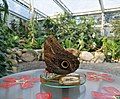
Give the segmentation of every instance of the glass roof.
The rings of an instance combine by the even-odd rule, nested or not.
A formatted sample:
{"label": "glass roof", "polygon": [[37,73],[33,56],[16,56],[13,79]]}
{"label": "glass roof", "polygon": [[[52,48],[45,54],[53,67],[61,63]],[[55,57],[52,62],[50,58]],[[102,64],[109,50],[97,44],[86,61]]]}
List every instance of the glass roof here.
{"label": "glass roof", "polygon": [[105,10],[103,10],[104,8],[107,12],[107,9],[115,8],[119,9],[120,12],[120,0],[7,0],[9,3],[9,9],[19,14],[28,18],[30,16],[29,14],[30,10],[25,10],[27,9],[23,7],[22,8],[20,4],[16,3],[13,3],[19,1],[23,3],[25,5],[30,7],[30,4],[32,4],[34,8],[35,8],[44,14],[48,16],[53,16],[59,13],[63,13],[63,12],[67,11],[74,14],[79,13],[87,12],[88,13],[90,12],[101,11],[101,8],[103,12]]}
{"label": "glass roof", "polygon": [[[100,9],[99,1],[97,0],[61,0],[67,7],[72,13],[85,12],[97,10],[101,10]],[[94,2],[93,3],[93,1],[94,1]]]}
{"label": "glass roof", "polygon": [[120,7],[120,0],[103,0],[105,10],[106,9],[113,8]]}
{"label": "glass roof", "polygon": [[30,4],[30,0],[18,0],[21,2],[26,4]]}
{"label": "glass roof", "polygon": [[18,15],[28,19],[30,18],[30,13],[29,9],[21,5],[17,2],[16,2],[13,0],[7,0],[8,6],[10,11],[16,14],[18,14]]}
{"label": "glass roof", "polygon": [[64,11],[52,0],[34,0],[34,7],[45,14],[49,16],[52,16],[62,12]]}
{"label": "glass roof", "polygon": [[[57,14],[58,13],[62,13],[64,12],[61,7],[60,5],[66,9],[66,6],[73,14],[75,13],[86,12],[93,11],[97,11],[99,10],[100,12],[101,8],[100,1],[103,3],[103,7],[105,7],[102,9],[107,9],[119,7],[120,9],[120,0],[34,0],[34,7],[41,11],[42,12],[49,16],[53,16]],[[60,3],[61,4],[57,4],[56,1]]]}
{"label": "glass roof", "polygon": [[29,4],[31,0],[18,0],[23,3],[28,3]]}

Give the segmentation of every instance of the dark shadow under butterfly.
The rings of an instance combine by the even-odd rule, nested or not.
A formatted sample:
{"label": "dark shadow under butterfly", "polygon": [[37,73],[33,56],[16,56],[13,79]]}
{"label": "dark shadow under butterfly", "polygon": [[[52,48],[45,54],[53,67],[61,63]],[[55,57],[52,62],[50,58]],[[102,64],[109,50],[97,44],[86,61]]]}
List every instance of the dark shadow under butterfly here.
{"label": "dark shadow under butterfly", "polygon": [[75,56],[69,52],[64,49],[53,35],[50,35],[46,40],[44,44],[44,57],[47,68],[46,69],[48,72],[62,75],[68,74],[73,72],[78,69],[79,65],[79,61],[76,56]]}

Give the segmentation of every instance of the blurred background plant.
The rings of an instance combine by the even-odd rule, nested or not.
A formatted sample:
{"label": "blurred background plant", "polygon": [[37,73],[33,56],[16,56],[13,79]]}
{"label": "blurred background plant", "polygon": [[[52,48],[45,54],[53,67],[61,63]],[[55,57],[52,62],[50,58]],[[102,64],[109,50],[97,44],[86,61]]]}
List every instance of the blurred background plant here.
{"label": "blurred background plant", "polygon": [[11,73],[13,73],[8,71],[12,70],[12,64],[9,60],[6,55],[7,51],[7,49],[12,45],[8,45],[12,43],[8,41],[12,40],[10,39],[11,35],[10,33],[11,31],[8,26],[7,26],[5,22],[6,22],[6,18],[8,14],[8,6],[6,0],[2,0],[3,4],[0,4],[0,17],[1,15],[0,20],[0,77],[6,76],[7,75]]}
{"label": "blurred background plant", "polygon": [[120,41],[118,41],[113,37],[104,37],[102,41],[103,41],[103,47],[102,45],[103,51],[106,57],[106,61],[110,61],[109,62],[113,59],[119,59],[120,57]]}
{"label": "blurred background plant", "polygon": [[80,20],[76,20],[76,17],[73,17],[65,13],[66,14],[60,14],[55,18],[53,19],[47,18],[44,22],[43,26],[45,31],[46,31],[46,35],[48,35],[52,34],[56,36],[57,37],[64,48],[74,48],[83,51],[83,50],[91,52],[96,51],[97,51],[102,48],[101,52],[102,51],[103,51],[106,57],[107,62],[108,61],[112,59],[119,59],[120,57],[120,32],[119,34],[120,28],[120,21],[118,20],[116,20],[112,21],[112,31],[114,34],[114,36],[108,37],[109,36],[104,37],[100,36],[100,29],[99,31],[96,27],[95,29],[95,19],[94,21],[93,17],[86,16],[82,16],[78,17],[79,19]]}
{"label": "blurred background plant", "polygon": [[112,32],[114,33],[114,37],[118,39],[120,39],[120,19],[116,19],[118,20],[113,20],[111,24],[112,24]]}
{"label": "blurred background plant", "polygon": [[85,16],[79,17],[79,22],[76,21],[76,17],[73,17],[65,13],[66,14],[60,14],[56,17],[58,18],[51,19],[49,18],[45,20],[43,26],[45,30],[47,33],[47,35],[52,34],[56,36],[60,41],[63,47],[66,48],[75,48],[80,50],[84,50],[91,51],[96,50],[102,46],[102,44],[100,36],[98,35],[100,31],[96,30],[94,26],[95,24],[94,19],[91,17],[83,17]]}
{"label": "blurred background plant", "polygon": [[27,26],[28,24],[28,29],[26,43],[24,46],[25,48],[34,49],[38,49],[42,48],[42,45],[44,41],[44,36],[46,36],[42,34],[42,29],[41,31],[42,26],[41,28],[41,23],[38,22],[37,19],[32,19],[27,22],[28,23]]}
{"label": "blurred background plant", "polygon": [[[10,62],[5,53],[0,50],[0,79],[2,77],[10,74],[13,73],[12,70],[12,65],[11,60]],[[1,40],[0,42],[1,44]]]}

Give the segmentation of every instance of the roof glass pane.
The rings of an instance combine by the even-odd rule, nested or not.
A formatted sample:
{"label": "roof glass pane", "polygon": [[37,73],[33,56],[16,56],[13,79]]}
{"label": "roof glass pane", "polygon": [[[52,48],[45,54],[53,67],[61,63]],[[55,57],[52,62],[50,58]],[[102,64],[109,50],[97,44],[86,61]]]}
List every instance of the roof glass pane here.
{"label": "roof glass pane", "polygon": [[25,3],[30,4],[30,0],[18,0],[21,2],[27,4]]}
{"label": "roof glass pane", "polygon": [[19,14],[21,16],[29,19],[30,17],[30,10],[24,6],[23,6],[17,2],[13,0],[7,0],[7,1],[9,8],[10,11],[16,14]]}
{"label": "roof glass pane", "polygon": [[0,5],[1,4],[4,2],[0,1]]}
{"label": "roof glass pane", "polygon": [[61,0],[68,8],[72,13],[84,12],[91,11],[100,10],[99,0]]}
{"label": "roof glass pane", "polygon": [[113,8],[120,7],[120,0],[103,0],[105,10],[106,9]]}
{"label": "roof glass pane", "polygon": [[55,15],[59,13],[62,13],[64,11],[52,0],[34,0],[34,6],[35,8],[49,16],[51,16]]}

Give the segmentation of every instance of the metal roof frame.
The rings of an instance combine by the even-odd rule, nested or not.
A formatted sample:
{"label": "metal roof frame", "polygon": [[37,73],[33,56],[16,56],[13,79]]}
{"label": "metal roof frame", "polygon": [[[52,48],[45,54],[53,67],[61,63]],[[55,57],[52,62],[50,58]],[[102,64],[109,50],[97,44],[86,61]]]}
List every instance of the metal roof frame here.
{"label": "metal roof frame", "polygon": [[[30,9],[30,4],[29,4],[26,2],[24,1],[26,0],[23,0],[24,3],[23,3],[18,0],[12,0],[17,3],[18,3],[27,8],[30,10],[31,8]],[[38,10],[39,9],[34,8],[34,11],[42,17],[44,18],[48,17],[46,14]],[[10,12],[11,12],[11,11],[10,10]],[[13,12],[12,11],[12,13],[13,13]],[[16,14],[15,13],[15,15],[16,15]],[[21,15],[20,14],[20,16],[21,16]]]}
{"label": "metal roof frame", "polygon": [[101,23],[101,35],[104,36],[105,34],[104,33],[104,29],[105,19],[104,12],[105,8],[104,10],[103,0],[99,0],[100,7],[102,12],[101,15],[102,16]]}
{"label": "metal roof frame", "polygon": [[44,13],[35,8],[34,7],[34,11],[42,17],[45,18],[49,16]]}
{"label": "metal roof frame", "polygon": [[69,14],[73,14],[72,13],[67,7],[61,0],[53,0],[63,11]]}
{"label": "metal roof frame", "polygon": [[[101,14],[103,12],[100,10],[95,10],[97,11],[93,11],[83,12],[77,13],[73,13],[73,16],[81,16],[88,15]],[[113,12],[120,11],[120,7],[116,7],[118,8],[114,8],[106,9],[105,8],[104,13],[111,12]]]}
{"label": "metal roof frame", "polygon": [[11,14],[24,20],[29,20],[29,19],[17,13],[10,10],[9,11],[10,15]]}
{"label": "metal roof frame", "polygon": [[[103,0],[99,0],[99,3],[101,10],[90,11],[84,12],[72,13],[66,5],[60,0],[53,0],[63,11],[71,15],[76,16],[90,15],[96,14],[100,14],[108,12],[111,12],[120,11],[120,7],[107,9],[104,8]],[[42,18],[51,17],[47,15],[43,12],[37,9],[35,9],[35,12],[41,16]],[[25,3],[23,3],[18,0],[12,0],[16,2],[17,2],[22,5],[30,9],[30,4],[29,4],[26,2],[25,1],[25,0],[22,1],[25,2]]]}
{"label": "metal roof frame", "polygon": [[[104,7],[103,0],[99,0],[99,3],[101,10],[90,11],[86,12],[72,13],[66,5],[60,0],[53,0],[63,11],[74,16],[80,16],[87,15],[100,14],[108,12],[120,11],[120,7],[116,8],[105,9]],[[53,17],[53,16],[52,15],[52,17]]]}
{"label": "metal roof frame", "polygon": [[100,8],[101,6],[101,11],[104,13],[105,8],[104,10],[103,0],[99,0]]}

